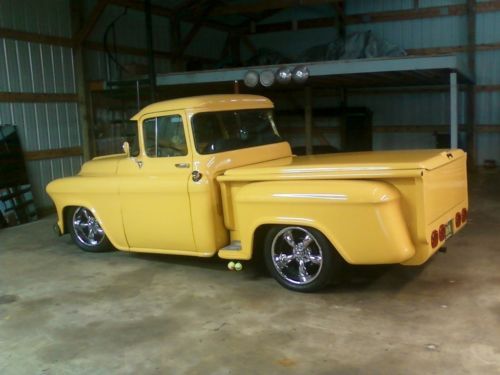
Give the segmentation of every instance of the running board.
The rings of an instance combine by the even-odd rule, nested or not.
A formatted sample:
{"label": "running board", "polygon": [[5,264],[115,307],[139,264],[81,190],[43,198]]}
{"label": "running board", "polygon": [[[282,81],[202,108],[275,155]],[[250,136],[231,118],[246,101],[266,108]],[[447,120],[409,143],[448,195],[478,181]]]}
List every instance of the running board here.
{"label": "running board", "polygon": [[241,241],[232,241],[230,244],[222,248],[218,251],[218,256],[223,259],[237,260],[243,258],[242,255]]}
{"label": "running board", "polygon": [[241,241],[232,241],[228,246],[224,247],[218,251],[240,251],[241,249]]}

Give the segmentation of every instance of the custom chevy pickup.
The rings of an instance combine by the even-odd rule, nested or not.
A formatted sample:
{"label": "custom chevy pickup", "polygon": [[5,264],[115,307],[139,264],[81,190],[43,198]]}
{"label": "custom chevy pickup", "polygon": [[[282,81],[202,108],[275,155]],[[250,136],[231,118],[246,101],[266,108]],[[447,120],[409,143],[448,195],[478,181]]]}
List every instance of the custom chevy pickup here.
{"label": "custom chevy pickup", "polygon": [[231,261],[229,265],[241,269],[241,262],[261,254],[271,274],[280,284],[292,290],[306,292],[318,290],[328,284],[342,262],[359,265],[397,263],[407,265],[420,265],[426,261],[466,224],[468,208],[466,165],[466,154],[458,149],[366,152],[303,156],[292,156],[290,145],[281,138],[273,119],[273,103],[265,97],[235,94],[202,96],[164,101],[146,107],[133,117],[138,130],[136,142],[124,144],[124,153],[96,158],[84,164],[77,176],[55,180],[46,187],[59,215],[56,227],[59,234],[70,233],[75,243],[84,250],[97,252],[113,248],[126,251],[186,255],[204,257],[218,256]]}

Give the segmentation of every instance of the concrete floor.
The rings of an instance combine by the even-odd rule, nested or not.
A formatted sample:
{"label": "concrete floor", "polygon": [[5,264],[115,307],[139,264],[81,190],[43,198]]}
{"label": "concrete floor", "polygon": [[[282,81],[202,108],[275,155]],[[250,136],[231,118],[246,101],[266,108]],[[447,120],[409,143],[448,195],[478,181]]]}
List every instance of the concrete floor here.
{"label": "concrete floor", "polygon": [[0,374],[109,374],[113,373],[150,374],[500,374],[500,176],[498,172],[485,172],[472,177],[470,191],[471,198],[470,221],[467,229],[450,241],[447,254],[438,254],[423,267],[357,267],[348,269],[345,283],[317,294],[300,294],[285,290],[254,266],[246,267],[244,272],[228,272],[223,261],[169,256],[136,255],[119,252],[100,254],[83,253],[71,244],[68,236],[56,239],[51,229],[53,217],[30,224],[0,231]]}

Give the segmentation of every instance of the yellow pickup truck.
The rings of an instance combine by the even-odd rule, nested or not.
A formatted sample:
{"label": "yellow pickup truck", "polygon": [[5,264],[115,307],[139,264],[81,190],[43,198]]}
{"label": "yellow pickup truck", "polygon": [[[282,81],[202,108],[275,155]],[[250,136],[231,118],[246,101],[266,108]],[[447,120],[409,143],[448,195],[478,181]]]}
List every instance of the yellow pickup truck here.
{"label": "yellow pickup truck", "polygon": [[281,138],[273,118],[273,104],[268,98],[252,95],[210,95],[164,101],[147,106],[131,119],[137,123],[138,137],[133,144],[124,143],[124,153],[96,158],[84,164],[77,176],[55,180],[46,187],[58,213],[57,231],[61,234],[70,233],[75,243],[84,250],[97,252],[112,248],[127,251],[211,257],[215,255],[228,260],[231,267],[241,268],[241,262],[261,254],[271,274],[280,284],[292,290],[306,292],[318,290],[328,284],[342,262],[359,265],[397,263],[407,265],[419,265],[427,260],[466,224],[468,209],[466,155],[462,150],[427,150],[348,153],[307,156],[293,156],[288,143]]}

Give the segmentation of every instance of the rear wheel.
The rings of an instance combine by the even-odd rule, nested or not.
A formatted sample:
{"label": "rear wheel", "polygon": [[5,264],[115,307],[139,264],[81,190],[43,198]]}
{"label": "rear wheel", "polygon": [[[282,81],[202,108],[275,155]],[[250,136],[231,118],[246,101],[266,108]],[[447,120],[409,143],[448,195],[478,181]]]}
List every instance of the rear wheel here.
{"label": "rear wheel", "polygon": [[305,292],[313,292],[324,288],[331,280],[335,270],[341,265],[334,253],[336,251],[330,243],[322,233],[312,228],[296,226],[278,226],[273,228],[267,233],[264,250],[266,266],[274,278],[283,286],[294,291]]}
{"label": "rear wheel", "polygon": [[90,210],[84,207],[74,207],[69,211],[67,218],[67,224],[72,238],[76,245],[80,247],[82,250],[90,252],[102,252],[111,250],[112,246],[100,224]]}

